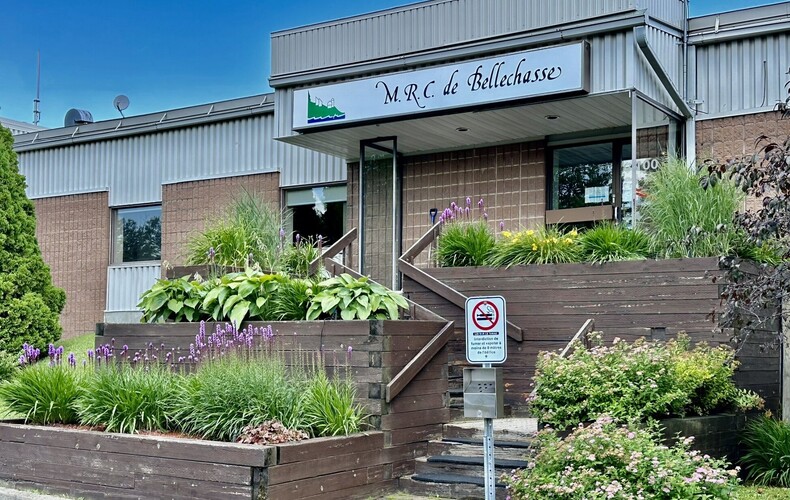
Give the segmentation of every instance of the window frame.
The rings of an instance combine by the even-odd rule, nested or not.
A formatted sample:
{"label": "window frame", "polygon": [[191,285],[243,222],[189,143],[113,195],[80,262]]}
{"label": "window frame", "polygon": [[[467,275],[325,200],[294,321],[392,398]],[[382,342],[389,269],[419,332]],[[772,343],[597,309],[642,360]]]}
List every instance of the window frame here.
{"label": "window frame", "polygon": [[[162,260],[162,203],[147,203],[145,204],[110,207],[110,266],[115,267],[131,266],[157,264],[161,264]],[[123,211],[137,209],[151,209],[154,208],[159,208],[160,231],[159,250],[159,259],[154,259],[127,261],[123,260],[123,248],[120,249],[120,260],[116,259],[116,255],[118,251],[117,230],[118,228],[119,216]],[[123,244],[123,238],[120,243]]]}

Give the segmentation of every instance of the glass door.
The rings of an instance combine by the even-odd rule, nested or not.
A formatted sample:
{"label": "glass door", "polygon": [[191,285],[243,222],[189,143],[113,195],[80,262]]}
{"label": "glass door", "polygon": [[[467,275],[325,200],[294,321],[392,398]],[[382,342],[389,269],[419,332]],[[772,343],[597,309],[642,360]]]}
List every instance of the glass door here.
{"label": "glass door", "polygon": [[360,256],[361,272],[376,281],[395,290],[400,289],[400,276],[397,270],[397,260],[401,252],[401,207],[402,185],[395,137],[360,142]]}

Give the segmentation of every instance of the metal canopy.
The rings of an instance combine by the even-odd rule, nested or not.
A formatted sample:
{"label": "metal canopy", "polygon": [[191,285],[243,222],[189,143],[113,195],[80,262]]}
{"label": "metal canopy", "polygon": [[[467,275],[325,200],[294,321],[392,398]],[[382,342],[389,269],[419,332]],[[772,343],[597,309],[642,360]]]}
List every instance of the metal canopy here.
{"label": "metal canopy", "polygon": [[394,136],[398,138],[398,153],[413,154],[462,149],[479,146],[537,140],[553,135],[609,129],[630,126],[632,117],[632,106],[630,92],[599,94],[510,107],[426,117],[304,133],[278,139],[285,142],[350,160],[359,158],[359,141],[379,137]]}

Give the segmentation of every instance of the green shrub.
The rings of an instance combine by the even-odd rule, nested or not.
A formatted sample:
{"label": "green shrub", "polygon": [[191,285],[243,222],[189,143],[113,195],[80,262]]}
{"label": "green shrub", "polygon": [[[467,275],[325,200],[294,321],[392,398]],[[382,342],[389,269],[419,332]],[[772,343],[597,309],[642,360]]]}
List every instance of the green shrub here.
{"label": "green shrub", "polygon": [[747,426],[743,439],[746,450],[741,463],[746,467],[748,474],[748,479],[759,485],[773,485],[785,487],[790,487],[790,426],[785,422],[767,416],[750,421]]}
{"label": "green shrub", "polygon": [[669,160],[645,179],[644,190],[646,194],[645,202],[640,211],[642,228],[651,235],[654,254],[666,258],[725,256],[734,253],[740,230],[733,224],[733,217],[744,197],[736,185],[727,179],[705,189],[700,185],[698,172],[688,168],[681,160]]}
{"label": "green shrub", "polygon": [[10,353],[7,353],[3,351],[0,351],[0,383],[8,379],[12,376],[19,366],[19,362],[16,356]]}
{"label": "green shrub", "polygon": [[209,439],[235,441],[247,426],[258,426],[269,420],[278,420],[289,428],[304,428],[301,402],[306,384],[297,377],[288,377],[284,363],[277,358],[244,360],[241,356],[229,355],[200,365],[194,374],[183,379],[175,407],[174,419],[180,429],[187,433]]}
{"label": "green shrub", "polygon": [[535,397],[531,402],[531,410],[543,422],[562,428],[594,420],[600,415],[605,414],[623,420],[656,418],[691,414],[704,415],[721,408],[749,409],[760,404],[761,400],[755,394],[736,390],[731,376],[737,366],[732,348],[724,346],[713,348],[703,343],[690,350],[687,335],[679,335],[678,339],[665,342],[650,342],[640,339],[630,344],[616,339],[611,347],[598,346],[587,350],[580,342],[570,354],[563,358],[557,353],[541,353],[538,358],[535,379],[537,389]]}
{"label": "green shrub", "polygon": [[32,342],[42,345],[55,341],[60,337],[62,330],[57,319],[65,304],[65,292],[53,286],[49,268],[43,261],[35,233],[35,212],[33,203],[26,197],[24,177],[19,174],[17,157],[12,148],[13,140],[9,131],[0,126],[0,349],[9,352],[18,352],[25,341]]}
{"label": "green shrub", "polygon": [[319,249],[313,242],[306,239],[300,239],[294,245],[285,245],[282,256],[282,271],[289,276],[294,277],[307,278],[311,276],[310,267],[311,262],[320,256]]}
{"label": "green shrub", "polygon": [[401,295],[371,281],[366,276],[356,279],[345,273],[338,276],[318,283],[315,289],[308,290],[310,297],[310,304],[307,314],[307,320],[326,319],[361,320],[370,319],[399,319],[399,309],[408,309],[408,303]]}
{"label": "green shrub", "polygon": [[249,268],[243,272],[227,274],[216,280],[204,297],[201,307],[211,318],[218,321],[227,320],[238,326],[245,320],[258,320],[267,321],[275,319],[273,297],[276,293],[280,285],[288,281],[287,277],[275,274],[266,274]]}
{"label": "green shrub", "polygon": [[79,392],[79,388],[89,373],[86,369],[58,365],[50,366],[40,363],[24,369],[18,370],[10,380],[0,384],[0,399],[10,411],[24,416],[26,422],[38,424],[48,424],[57,423],[70,424],[79,422],[75,407],[75,402]]}
{"label": "green shrub", "polygon": [[527,468],[507,474],[501,479],[507,484],[508,494],[515,499],[627,499],[635,498],[664,499],[730,499],[738,485],[737,470],[728,470],[725,461],[702,456],[696,451],[688,451],[688,441],[682,441],[672,448],[657,444],[659,437],[656,432],[635,426],[617,426],[609,417],[602,417],[590,426],[577,428],[563,441],[552,430],[539,433],[539,451]]}
{"label": "green shrub", "polygon": [[143,293],[137,306],[143,311],[142,322],[187,321],[196,321],[207,318],[201,307],[203,299],[207,292],[211,282],[202,283],[191,279],[188,275],[177,279],[159,279],[150,289]]}
{"label": "green shrub", "polygon": [[494,266],[507,267],[518,265],[579,262],[579,255],[578,234],[576,230],[565,232],[555,227],[548,228],[544,227],[538,230],[527,230],[514,233],[507,231],[502,232],[503,238],[496,243],[489,262]]}
{"label": "green shrub", "polygon": [[481,266],[486,265],[493,249],[495,244],[495,239],[493,233],[485,221],[470,222],[466,221],[445,222],[438,241],[435,256],[439,267],[458,267]]}
{"label": "green shrub", "polygon": [[578,241],[580,246],[580,257],[581,261],[597,263],[646,259],[650,254],[650,239],[648,235],[639,230],[634,230],[609,222],[604,222],[582,233]]}
{"label": "green shrub", "polygon": [[279,270],[281,249],[283,241],[280,235],[282,219],[279,213],[263,200],[245,191],[220,215],[207,222],[205,228],[200,232],[191,236],[186,243],[186,258],[188,263],[192,265],[212,264],[222,266],[243,268],[256,262],[262,269]]}
{"label": "green shrub", "polygon": [[366,418],[360,406],[355,403],[355,388],[352,380],[336,378],[331,379],[322,371],[318,371],[310,380],[307,387],[303,410],[303,417],[313,436],[331,436],[346,435],[359,432],[362,428]]}
{"label": "green shrub", "polygon": [[172,415],[178,387],[177,376],[168,367],[156,364],[142,368],[133,368],[127,364],[100,366],[93,377],[88,378],[80,388],[79,394],[74,404],[81,424],[92,426],[103,426],[107,432],[134,433],[143,430],[163,431],[172,428],[169,415]]}

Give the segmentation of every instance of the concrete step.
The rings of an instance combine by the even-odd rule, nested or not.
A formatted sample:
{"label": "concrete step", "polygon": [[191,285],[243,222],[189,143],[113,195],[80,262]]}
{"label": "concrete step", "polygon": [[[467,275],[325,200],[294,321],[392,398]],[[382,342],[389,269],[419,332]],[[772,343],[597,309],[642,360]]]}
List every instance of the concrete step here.
{"label": "concrete step", "polygon": [[[483,477],[477,478],[462,475],[446,474],[427,474],[417,474],[399,479],[399,489],[410,494],[462,500],[484,499],[485,495]],[[504,484],[498,483],[496,489],[496,500],[506,500],[507,494]]]}
{"label": "concrete step", "polygon": [[[464,456],[483,456],[483,447],[482,440],[459,438],[454,440],[450,440],[432,441],[428,443],[427,454],[429,456],[447,455]],[[495,460],[503,459],[508,460],[523,460],[532,454],[532,449],[530,445],[522,442],[495,442]]]}
{"label": "concrete step", "polygon": [[[504,418],[494,420],[494,442],[501,441],[530,443],[537,431],[537,419],[527,418]],[[479,419],[474,420],[456,421],[444,425],[443,434],[445,439],[463,438],[474,439],[482,441],[483,437],[483,421]]]}
{"label": "concrete step", "polygon": [[[415,473],[420,474],[446,474],[463,475],[482,478],[484,473],[484,460],[482,456],[477,457],[445,455],[438,455],[429,457],[418,457],[415,461]],[[524,460],[503,459],[499,460],[495,460],[495,464],[496,476],[498,477],[502,474],[514,469],[526,467],[528,463]]]}

